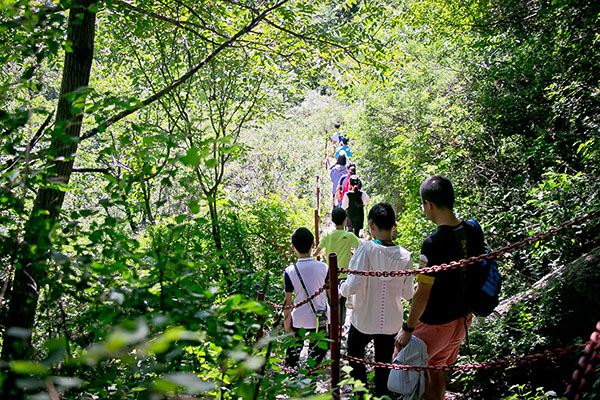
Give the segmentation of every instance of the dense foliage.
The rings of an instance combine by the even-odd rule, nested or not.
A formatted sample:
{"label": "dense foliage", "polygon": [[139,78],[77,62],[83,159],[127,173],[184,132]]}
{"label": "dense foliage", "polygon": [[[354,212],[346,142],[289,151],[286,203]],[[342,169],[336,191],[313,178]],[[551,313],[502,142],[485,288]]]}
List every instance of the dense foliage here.
{"label": "dense foliage", "polygon": [[[316,175],[322,178],[321,192],[329,193],[324,154],[333,152],[328,138],[336,122],[350,139],[358,171],[373,201],[390,201],[398,212],[397,241],[417,255],[421,241],[433,228],[419,210],[418,184],[434,172],[449,176],[456,186],[458,215],[479,220],[493,249],[512,243],[600,207],[599,95],[600,3],[585,0],[547,1],[300,1],[109,1],[96,3],[86,0],[39,2],[20,0],[0,4],[0,162],[1,168],[0,225],[2,362],[0,379],[5,397],[60,398],[159,398],[184,393],[212,398],[274,398],[281,395],[305,397],[323,390],[314,376],[299,378],[277,373],[290,338],[282,335],[274,309],[254,300],[260,290],[273,302],[282,302],[281,271],[293,258],[288,237],[297,226],[313,227],[313,209],[320,206],[323,218],[330,205],[327,194],[318,206],[315,200]],[[519,302],[500,319],[476,320],[470,336],[478,361],[525,354],[532,351],[582,342],[596,321],[586,321],[582,331],[555,337],[551,327],[561,323],[561,304],[553,287],[541,302]],[[506,298],[523,291],[549,273],[599,246],[600,222],[589,221],[574,229],[501,258]],[[565,362],[562,370],[549,365],[511,371],[471,372],[456,376],[453,389],[473,398],[534,398],[562,392],[575,362]],[[262,316],[268,336],[256,342]]]}

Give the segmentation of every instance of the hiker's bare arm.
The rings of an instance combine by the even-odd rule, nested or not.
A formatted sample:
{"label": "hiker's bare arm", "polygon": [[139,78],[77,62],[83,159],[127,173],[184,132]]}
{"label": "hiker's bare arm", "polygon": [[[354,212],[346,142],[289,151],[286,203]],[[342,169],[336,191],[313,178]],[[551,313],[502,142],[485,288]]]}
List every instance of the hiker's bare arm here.
{"label": "hiker's bare arm", "polygon": [[[294,334],[294,332],[291,319],[291,310],[289,309],[285,309],[285,307],[283,311],[284,317],[284,327],[285,331],[289,333]],[[284,307],[291,305],[293,300],[291,292],[286,292],[285,294]]]}
{"label": "hiker's bare arm", "polygon": [[[406,322],[409,327],[414,328],[419,319],[423,313],[427,304],[431,291],[433,285],[420,282],[418,282],[417,287],[412,299],[410,312]],[[397,349],[404,347],[410,339],[413,333],[401,330],[396,337],[395,345]]]}

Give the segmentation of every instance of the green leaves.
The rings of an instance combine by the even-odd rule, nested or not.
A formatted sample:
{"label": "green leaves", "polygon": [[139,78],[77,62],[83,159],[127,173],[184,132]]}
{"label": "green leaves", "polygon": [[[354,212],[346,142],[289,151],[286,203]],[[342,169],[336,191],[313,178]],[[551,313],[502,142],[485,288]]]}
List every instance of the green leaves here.
{"label": "green leaves", "polygon": [[212,382],[202,380],[193,374],[187,373],[174,373],[172,374],[168,374],[153,382],[153,386],[158,392],[165,393],[178,391],[177,389],[182,388],[184,392],[190,394],[196,394],[210,392],[216,390],[216,385]]}
{"label": "green leaves", "polygon": [[198,166],[201,162],[200,151],[197,147],[191,147],[187,152],[185,156],[180,158],[181,161],[186,165],[194,166]]}
{"label": "green leaves", "polygon": [[23,360],[18,360],[9,362],[9,368],[14,372],[18,374],[25,375],[35,375],[44,376],[49,373],[49,369],[46,367],[36,362]]}

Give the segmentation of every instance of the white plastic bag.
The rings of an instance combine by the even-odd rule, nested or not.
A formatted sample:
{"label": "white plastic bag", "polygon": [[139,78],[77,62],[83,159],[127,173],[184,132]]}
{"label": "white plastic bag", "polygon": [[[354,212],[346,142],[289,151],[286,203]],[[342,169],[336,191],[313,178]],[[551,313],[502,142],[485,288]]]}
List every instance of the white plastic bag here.
{"label": "white plastic bag", "polygon": [[[421,398],[425,389],[425,371],[415,371],[411,370],[407,371],[392,369],[390,372],[387,385],[389,390],[393,392],[402,394],[404,399],[412,399],[417,400]],[[398,354],[393,362],[394,364],[416,366],[427,366],[428,358],[426,344],[420,339],[413,335],[407,344]]]}

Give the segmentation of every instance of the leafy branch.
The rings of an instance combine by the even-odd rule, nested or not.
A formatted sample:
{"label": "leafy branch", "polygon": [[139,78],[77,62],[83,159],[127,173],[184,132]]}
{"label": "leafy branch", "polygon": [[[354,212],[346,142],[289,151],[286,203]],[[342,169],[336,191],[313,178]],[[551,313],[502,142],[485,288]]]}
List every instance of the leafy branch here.
{"label": "leafy branch", "polygon": [[170,85],[139,103],[121,112],[106,120],[98,126],[89,130],[80,136],[82,140],[90,138],[117,122],[130,115],[142,109],[171,92],[193,76],[203,67],[223,51],[260,24],[271,12],[288,2],[291,0],[281,0],[281,1],[266,9],[258,15],[253,18],[250,22],[227,40],[220,45],[191,69]]}

